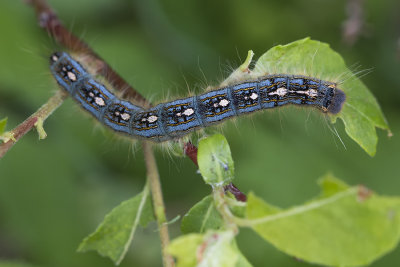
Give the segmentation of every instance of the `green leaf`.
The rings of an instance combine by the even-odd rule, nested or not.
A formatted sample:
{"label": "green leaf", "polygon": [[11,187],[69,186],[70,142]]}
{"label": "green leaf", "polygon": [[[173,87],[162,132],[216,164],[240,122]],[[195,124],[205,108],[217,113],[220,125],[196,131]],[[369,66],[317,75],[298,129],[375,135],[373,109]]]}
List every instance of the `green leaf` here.
{"label": "green leaf", "polygon": [[203,139],[199,142],[198,155],[198,163],[200,172],[205,182],[213,186],[221,186],[225,185],[229,183],[233,180],[234,168],[230,150],[228,143],[224,136],[220,134],[216,134],[214,135]]}
{"label": "green leaf", "polygon": [[196,203],[182,219],[181,228],[182,233],[186,234],[195,232],[199,233],[203,233],[211,229],[217,230],[221,228],[224,224],[224,222],[218,211],[216,210],[214,202],[212,196],[207,196],[200,201],[201,202]]}
{"label": "green leaf", "polygon": [[4,133],[7,122],[7,118],[3,118],[5,119],[0,120],[0,135]]}
{"label": "green leaf", "polygon": [[203,241],[203,234],[188,234],[174,239],[168,247],[168,253],[169,253],[177,258],[177,262],[176,267],[183,267],[196,266],[197,260],[196,254],[198,247],[200,247]]}
{"label": "green leaf", "polygon": [[330,175],[320,180],[320,184],[323,190],[320,197],[303,205],[284,210],[280,210],[271,206],[253,194],[249,194],[247,206],[247,216],[253,229],[262,237],[284,252],[309,262],[332,266],[356,266],[367,265],[396,247],[400,237],[400,198],[379,196],[360,187],[349,187],[339,180]]}
{"label": "green leaf", "polygon": [[324,198],[329,197],[335,194],[346,190],[350,187],[349,185],[333,176],[333,174],[326,174],[325,176],[321,177],[318,181],[318,183],[321,188],[321,193],[320,198]]}
{"label": "green leaf", "polygon": [[263,75],[267,72],[272,73],[287,73],[305,75],[319,78],[325,80],[339,82],[338,86],[346,95],[346,99],[342,111],[337,115],[331,117],[331,121],[335,122],[337,117],[341,118],[344,122],[346,133],[364,149],[369,155],[373,156],[376,152],[377,137],[375,127],[389,130],[386,120],[375,98],[366,87],[347,67],[342,57],[336,52],[330,48],[328,44],[306,38],[286,45],[280,45],[272,48],[260,57],[255,66],[255,74],[259,75]]}
{"label": "green leaf", "polygon": [[154,220],[153,211],[148,188],[146,187],[143,192],[128,200],[123,202],[118,206],[113,209],[110,213],[106,215],[104,220],[98,227],[95,232],[85,238],[79,246],[78,251],[83,252],[90,250],[96,250],[100,255],[109,257],[111,259],[118,265],[124,257],[128,249],[138,225],[145,227],[149,222]]}
{"label": "green leaf", "polygon": [[251,263],[245,257],[241,252],[237,246],[236,242],[234,242],[233,247],[234,245],[234,249],[236,249],[236,252],[238,256],[235,266],[236,267],[252,267]]}
{"label": "green leaf", "polygon": [[195,266],[200,267],[229,267],[233,266],[240,267],[250,267],[250,264],[237,248],[234,238],[234,233],[231,231],[210,231],[205,234],[190,234],[182,236],[172,241],[168,248],[168,252],[177,258],[177,263],[176,267],[191,267]]}

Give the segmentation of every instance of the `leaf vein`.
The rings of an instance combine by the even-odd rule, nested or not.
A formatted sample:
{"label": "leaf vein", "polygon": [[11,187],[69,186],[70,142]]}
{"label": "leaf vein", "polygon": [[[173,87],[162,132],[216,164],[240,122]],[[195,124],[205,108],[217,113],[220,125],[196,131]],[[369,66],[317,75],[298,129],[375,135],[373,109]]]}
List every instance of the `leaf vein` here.
{"label": "leaf vein", "polygon": [[202,233],[204,229],[206,222],[208,219],[211,213],[212,208],[213,206],[213,202],[211,202],[209,208],[208,208],[203,221],[202,220],[202,224],[200,228],[200,233]]}
{"label": "leaf vein", "polygon": [[140,218],[148,196],[149,192],[147,184],[146,184],[145,188],[144,188],[142,197],[139,205],[138,208],[135,219],[130,232],[129,238],[125,244],[124,249],[121,254],[117,261],[116,260],[116,265],[119,265],[120,263],[123,259],[125,255],[126,254],[130,244],[131,243],[138,224],[139,224]]}
{"label": "leaf vein", "polygon": [[292,216],[309,211],[315,209],[319,208],[326,205],[330,204],[342,198],[352,195],[356,195],[358,190],[358,187],[354,187],[344,191],[332,196],[333,197],[326,198],[322,200],[313,202],[309,204],[297,207],[294,208],[277,214],[259,218],[250,220],[250,225],[255,225],[265,223],[284,218]]}

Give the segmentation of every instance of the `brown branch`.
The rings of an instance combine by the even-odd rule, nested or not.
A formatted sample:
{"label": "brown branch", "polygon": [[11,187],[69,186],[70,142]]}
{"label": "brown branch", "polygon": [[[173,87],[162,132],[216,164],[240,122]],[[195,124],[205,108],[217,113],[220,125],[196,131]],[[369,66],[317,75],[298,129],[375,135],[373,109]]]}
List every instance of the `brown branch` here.
{"label": "brown branch", "polygon": [[57,42],[71,51],[77,53],[82,54],[86,57],[90,57],[89,62],[96,62],[97,66],[96,70],[98,74],[103,76],[114,88],[122,93],[121,97],[129,99],[143,107],[150,107],[150,102],[145,99],[141,94],[134,89],[121,77],[98,55],[83,41],[76,36],[63,26],[56,14],[47,3],[45,0],[31,0],[27,2],[34,7],[40,27],[44,28]]}
{"label": "brown branch", "polygon": [[0,158],[2,158],[7,152],[15,143],[35,126],[40,127],[42,126],[37,123],[42,124],[47,118],[47,117],[59,107],[68,95],[66,92],[60,89],[48,101],[33,114],[7,134],[10,136],[9,140],[1,144],[0,145]]}

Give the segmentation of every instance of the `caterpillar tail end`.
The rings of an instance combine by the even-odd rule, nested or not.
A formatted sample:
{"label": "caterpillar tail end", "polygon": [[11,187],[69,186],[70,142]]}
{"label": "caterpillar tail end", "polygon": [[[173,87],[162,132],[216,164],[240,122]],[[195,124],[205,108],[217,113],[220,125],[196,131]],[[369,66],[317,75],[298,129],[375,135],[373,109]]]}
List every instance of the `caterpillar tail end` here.
{"label": "caterpillar tail end", "polygon": [[333,98],[331,103],[328,108],[328,113],[333,114],[338,114],[342,109],[343,105],[344,101],[345,103],[346,97],[345,93],[341,90],[336,88],[334,97]]}

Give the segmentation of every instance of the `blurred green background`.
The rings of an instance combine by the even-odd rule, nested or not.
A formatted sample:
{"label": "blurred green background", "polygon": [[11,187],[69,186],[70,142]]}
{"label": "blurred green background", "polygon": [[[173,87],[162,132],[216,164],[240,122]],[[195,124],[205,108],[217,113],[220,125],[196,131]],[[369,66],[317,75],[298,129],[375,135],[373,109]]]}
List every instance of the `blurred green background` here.
{"label": "blurred green background", "polygon": [[[132,85],[145,96],[155,101],[187,95],[188,89],[200,92],[208,85],[216,85],[244,60],[248,49],[253,49],[257,58],[274,45],[288,43],[307,36],[328,43],[345,58],[348,65],[358,64],[361,69],[374,68],[363,80],[377,98],[389,122],[394,135],[390,140],[385,132],[378,130],[379,141],[376,156],[371,158],[345,134],[343,124],[339,121],[335,126],[345,145],[332,132],[323,116],[311,109],[285,108],[266,112],[225,124],[222,130],[229,141],[235,162],[236,176],[235,184],[244,192],[253,191],[275,205],[286,207],[303,202],[318,193],[316,178],[330,171],[350,184],[364,184],[380,194],[400,196],[400,62],[399,58],[400,16],[400,4],[399,0],[365,1],[366,33],[352,46],[347,46],[341,41],[342,25],[346,18],[346,1],[313,0],[261,1],[229,1],[85,0],[49,1],[67,27],[86,41]],[[140,146],[114,136],[81,111],[69,98],[46,122],[47,139],[39,141],[36,133],[32,132],[19,141],[0,162],[0,259],[20,259],[39,266],[113,266],[112,262],[99,256],[94,252],[81,254],[74,251],[85,236],[92,232],[111,208],[139,192],[144,184],[145,172]],[[13,128],[32,113],[52,95],[56,87],[48,68],[48,55],[59,48],[37,24],[33,10],[22,1],[2,0],[0,6],[0,117],[9,117],[8,129]],[[211,190],[204,184],[191,160],[172,156],[163,149],[157,149],[157,157],[169,219],[182,215]],[[249,230],[243,228],[238,237],[239,247],[254,266],[311,266],[278,251]],[[129,253],[121,266],[161,266],[158,235],[155,224],[145,230],[137,232]],[[371,266],[400,266],[400,247]],[[171,237],[180,235],[179,223],[170,225]]]}

